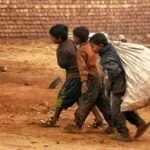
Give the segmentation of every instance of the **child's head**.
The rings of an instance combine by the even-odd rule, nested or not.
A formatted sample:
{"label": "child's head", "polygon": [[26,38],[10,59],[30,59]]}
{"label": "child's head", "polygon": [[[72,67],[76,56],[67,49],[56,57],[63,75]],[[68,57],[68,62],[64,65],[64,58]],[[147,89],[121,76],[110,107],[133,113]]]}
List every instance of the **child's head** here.
{"label": "child's head", "polygon": [[49,31],[49,33],[53,42],[58,44],[67,40],[68,38],[68,27],[65,25],[61,24],[57,24],[53,26],[52,26]]}
{"label": "child's head", "polygon": [[90,42],[92,49],[92,51],[96,53],[99,53],[101,50],[102,49],[106,46],[108,45],[108,40],[106,36],[102,33],[98,33],[94,35],[90,38]]}
{"label": "child's head", "polygon": [[78,27],[73,30],[73,36],[75,44],[81,44],[87,42],[89,37],[89,31],[86,27],[82,26],[80,27]]}

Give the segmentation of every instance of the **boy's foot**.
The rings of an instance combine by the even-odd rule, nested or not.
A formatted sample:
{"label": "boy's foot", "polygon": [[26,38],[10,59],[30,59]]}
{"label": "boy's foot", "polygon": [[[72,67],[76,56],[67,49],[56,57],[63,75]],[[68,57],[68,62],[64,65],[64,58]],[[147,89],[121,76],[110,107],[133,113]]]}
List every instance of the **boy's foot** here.
{"label": "boy's foot", "polygon": [[150,125],[150,122],[143,124],[137,128],[137,131],[135,136],[134,136],[136,139],[140,137],[146,132]]}
{"label": "boy's foot", "polygon": [[82,129],[82,128],[76,125],[72,124],[73,125],[69,125],[64,128],[64,131],[68,133],[72,133],[77,134],[81,133]]}
{"label": "boy's foot", "polygon": [[94,129],[103,128],[107,125],[106,124],[102,122],[94,121],[92,125],[90,126]]}
{"label": "boy's foot", "polygon": [[41,120],[42,126],[47,127],[59,127],[58,121],[57,123],[53,118],[50,119],[46,120],[48,121]]}
{"label": "boy's foot", "polygon": [[104,130],[105,135],[106,134],[111,134],[115,133],[115,129],[113,127],[109,126]]}
{"label": "boy's foot", "polygon": [[126,136],[119,134],[121,135],[117,134],[114,134],[109,137],[112,137],[114,139],[119,140],[117,141],[128,142],[132,142],[132,138],[130,136]]}

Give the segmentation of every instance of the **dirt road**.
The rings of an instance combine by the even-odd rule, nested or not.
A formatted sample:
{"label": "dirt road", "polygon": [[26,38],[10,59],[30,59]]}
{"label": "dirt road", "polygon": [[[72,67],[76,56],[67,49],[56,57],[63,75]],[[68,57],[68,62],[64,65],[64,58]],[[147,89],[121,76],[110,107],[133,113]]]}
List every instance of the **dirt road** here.
{"label": "dirt road", "polygon": [[[50,81],[59,76],[64,77],[64,72],[60,70],[56,63],[55,52],[56,46],[51,44],[49,39],[34,39],[19,40],[16,39],[12,40],[0,40],[0,65],[7,65],[8,69],[8,72],[0,72],[0,150],[69,150],[140,150],[149,150],[150,144],[150,130],[140,139],[131,143],[124,143],[115,141],[103,134],[98,130],[94,130],[83,133],[78,135],[74,134],[68,134],[63,132],[63,127],[72,121],[74,116],[73,115],[76,106],[66,111],[64,111],[60,121],[60,128],[44,128],[40,127],[37,123],[42,119],[46,119],[52,115],[55,107],[55,103],[58,91],[61,85],[57,89],[53,90],[49,90],[48,88]],[[148,121],[150,118],[150,107],[140,110],[141,115]],[[90,115],[87,120],[85,126],[86,129],[92,121],[93,117]],[[133,126],[129,125],[132,136],[135,132],[135,128]]]}

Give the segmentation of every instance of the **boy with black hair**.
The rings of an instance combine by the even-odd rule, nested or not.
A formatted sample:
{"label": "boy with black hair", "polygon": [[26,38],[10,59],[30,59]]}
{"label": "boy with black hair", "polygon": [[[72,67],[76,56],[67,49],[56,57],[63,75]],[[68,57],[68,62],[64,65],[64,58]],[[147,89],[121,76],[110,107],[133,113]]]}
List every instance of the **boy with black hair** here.
{"label": "boy with black hair", "polygon": [[57,24],[57,25],[52,26],[50,30],[49,29],[49,33],[53,42],[59,45],[58,46],[56,53],[57,55],[57,61],[58,65],[66,71],[66,80],[58,95],[55,113],[53,117],[44,122],[44,125],[48,127],[53,127],[57,125],[57,122],[61,113],[63,109],[68,109],[66,108],[70,107],[77,101],[81,94],[81,84],[80,77],[77,65],[76,56],[76,48],[72,40],[68,39],[68,27],[65,25],[61,24]]}
{"label": "boy with black hair", "polygon": [[108,43],[108,41],[104,34],[100,33],[96,34],[90,38],[90,42],[92,49],[94,53],[99,53],[99,54],[101,58],[101,64],[103,67],[105,80],[105,87],[107,87],[107,95],[110,99],[111,107],[111,113],[114,126],[117,130],[119,134],[118,138],[117,136],[116,138],[123,141],[131,141],[130,134],[129,136],[129,131],[126,125],[126,119],[132,124],[136,126],[137,127],[137,131],[135,137],[135,138],[139,138],[148,128],[150,123],[146,123],[137,113],[133,111],[127,112],[121,112],[121,106],[123,99],[124,94],[125,96],[126,90],[126,74],[124,69],[120,58],[116,51],[112,45]]}
{"label": "boy with black hair", "polygon": [[101,69],[98,71],[97,66],[97,56],[96,54],[92,52],[90,44],[88,43],[89,31],[85,26],[78,27],[73,30],[74,43],[80,45],[80,47],[77,51],[77,61],[81,80],[82,84],[82,94],[78,102],[78,108],[75,113],[75,125],[68,125],[65,129],[66,132],[73,133],[79,133],[88,115],[94,106],[97,105],[101,112],[102,112],[105,119],[108,123],[109,124],[109,128],[107,128],[107,132],[113,132],[111,117],[110,112],[109,100],[105,97],[104,93],[104,89],[102,84],[102,80],[103,72],[99,72],[103,70]]}

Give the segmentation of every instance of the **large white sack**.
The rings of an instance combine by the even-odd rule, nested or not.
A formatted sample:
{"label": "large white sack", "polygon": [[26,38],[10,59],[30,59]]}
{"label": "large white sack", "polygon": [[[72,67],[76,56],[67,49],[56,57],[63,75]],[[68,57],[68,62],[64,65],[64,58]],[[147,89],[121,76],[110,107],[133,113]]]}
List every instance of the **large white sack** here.
{"label": "large white sack", "polygon": [[150,104],[150,49],[145,47],[141,45],[129,43],[115,42],[111,42],[112,44],[116,49],[121,58],[126,72],[127,78],[127,91],[122,104],[121,109],[123,111],[127,111],[136,110],[140,108],[144,107]]}

